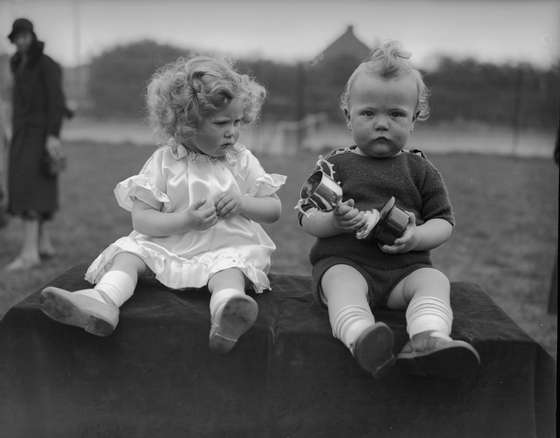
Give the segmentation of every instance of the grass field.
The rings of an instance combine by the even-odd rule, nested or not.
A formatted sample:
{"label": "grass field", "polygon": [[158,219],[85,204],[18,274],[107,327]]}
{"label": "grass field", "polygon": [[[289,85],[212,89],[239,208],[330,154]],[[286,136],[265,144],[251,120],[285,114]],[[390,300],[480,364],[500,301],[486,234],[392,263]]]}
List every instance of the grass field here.
{"label": "grass field", "polygon": [[[558,170],[551,159],[533,158],[515,158],[504,156],[453,153],[430,156],[445,176],[456,211],[457,223],[454,235],[448,243],[434,252],[434,262],[454,281],[470,281],[480,284],[499,305],[526,331],[556,358],[557,318],[545,313],[551,273],[557,248],[558,188]],[[118,208],[111,193],[116,182],[136,172],[152,151],[129,144],[117,146],[79,142],[68,144],[69,168],[61,178],[61,210],[53,224],[54,242],[61,253],[58,257],[25,274],[9,274],[0,271],[0,316],[12,305],[24,296],[35,291],[49,280],[76,264],[90,261],[108,244],[120,236],[128,233],[131,227],[129,215]],[[288,182],[281,192],[284,209],[281,221],[265,227],[279,247],[273,258],[273,271],[279,273],[310,274],[307,254],[313,240],[298,228],[293,208],[303,178],[312,168],[317,156],[306,151],[294,157],[262,157],[262,163],[268,170],[288,175]],[[20,224],[16,219],[0,232],[0,266],[6,265],[18,251]]]}

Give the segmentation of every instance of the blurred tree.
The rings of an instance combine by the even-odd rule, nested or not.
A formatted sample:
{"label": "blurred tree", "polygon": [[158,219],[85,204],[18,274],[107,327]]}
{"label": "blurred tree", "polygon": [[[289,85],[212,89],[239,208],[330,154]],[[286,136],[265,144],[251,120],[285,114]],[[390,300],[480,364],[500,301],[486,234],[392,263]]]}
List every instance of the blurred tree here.
{"label": "blurred tree", "polygon": [[297,81],[297,66],[294,64],[282,63],[264,59],[245,59],[238,60],[235,64],[238,71],[249,75],[264,86],[267,89],[268,95],[263,108],[263,117],[270,116],[277,119],[286,120],[291,120],[296,117]]}
{"label": "blurred tree", "polygon": [[89,93],[92,100],[94,116],[114,116],[137,117],[145,114],[144,103],[145,89],[150,78],[156,69],[169,62],[173,61],[180,56],[189,56],[190,51],[184,49],[148,40],[144,40],[126,45],[122,45],[109,49],[93,59],[91,65],[89,84]]}
{"label": "blurred tree", "polygon": [[0,100],[9,100],[10,95],[9,84],[11,83],[11,79],[9,63],[10,56],[7,54],[0,54]]}
{"label": "blurred tree", "polygon": [[539,69],[529,63],[509,64],[500,64],[482,63],[471,58],[458,60],[447,57],[442,57],[437,68],[425,74],[427,84],[432,91],[431,102],[432,110],[431,119],[438,122],[457,119],[482,121],[493,124],[506,125],[518,123],[520,127],[555,128],[558,118],[557,108],[560,91],[560,63],[547,70]]}
{"label": "blurred tree", "polygon": [[[424,72],[426,82],[432,92],[431,103],[432,109],[431,118],[435,123],[456,120],[472,120],[507,126],[517,123],[519,129],[528,127],[554,129],[557,123],[560,92],[560,61],[548,69],[542,69],[526,63],[510,64],[492,64],[471,59],[457,59],[443,56],[432,70]],[[304,107],[307,113],[328,113],[330,120],[342,122],[343,118],[339,106],[339,99],[348,77],[363,58],[362,54],[337,53],[331,56],[321,56],[307,64],[303,72],[298,65],[265,59],[242,58],[235,63],[238,69],[254,77],[267,88],[268,96],[263,109],[263,118],[274,120],[293,120],[301,117],[297,107]],[[111,48],[93,59],[90,68],[89,93],[92,99],[93,113],[98,116],[137,117],[144,114],[144,97],[146,84],[156,69],[180,56],[190,56],[191,50],[145,40]],[[304,87],[297,82],[303,79]]]}
{"label": "blurred tree", "polygon": [[308,99],[306,104],[310,112],[315,113],[325,112],[333,120],[344,121],[340,105],[340,97],[343,92],[346,83],[349,77],[362,60],[359,56],[345,54],[325,58],[310,67],[307,72],[309,77],[307,93]]}

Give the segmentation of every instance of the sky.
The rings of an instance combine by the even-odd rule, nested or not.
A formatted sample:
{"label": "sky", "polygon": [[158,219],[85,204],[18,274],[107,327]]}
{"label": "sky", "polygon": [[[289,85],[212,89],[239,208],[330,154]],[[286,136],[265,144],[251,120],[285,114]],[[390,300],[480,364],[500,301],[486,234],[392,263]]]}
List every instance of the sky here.
{"label": "sky", "polygon": [[[254,55],[284,61],[311,60],[352,24],[358,37],[370,46],[375,42],[391,39],[400,40],[419,66],[429,66],[439,53],[460,57],[472,56],[484,61],[499,62],[531,62],[542,67],[548,67],[560,57],[560,1],[529,1],[497,0],[493,1],[425,0],[410,1],[340,0],[277,0],[205,0],[0,0],[0,30],[7,35],[15,18],[24,16],[33,20],[38,36],[47,43],[46,52],[65,65],[70,66],[85,62],[112,46],[146,38],[183,47],[227,53],[235,57]],[[0,38],[0,53],[13,53],[13,48],[6,38]]]}

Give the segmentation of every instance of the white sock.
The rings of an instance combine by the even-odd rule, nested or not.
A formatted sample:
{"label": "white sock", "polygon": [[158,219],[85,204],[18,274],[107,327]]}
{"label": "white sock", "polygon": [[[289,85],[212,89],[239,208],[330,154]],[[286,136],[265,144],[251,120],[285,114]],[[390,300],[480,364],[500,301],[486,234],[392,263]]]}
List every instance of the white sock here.
{"label": "white sock", "polygon": [[[108,298],[104,293],[99,291],[95,289],[82,289],[84,290],[79,290],[74,292],[74,293],[90,297],[91,298],[95,299],[104,303],[108,303]],[[111,300],[109,301],[111,304],[115,304]]]}
{"label": "white sock", "polygon": [[333,336],[341,341],[352,351],[356,340],[365,329],[375,324],[375,319],[369,307],[357,305],[348,305],[343,307],[332,315],[329,308],[329,317],[332,329]]}
{"label": "white sock", "polygon": [[133,294],[136,284],[136,279],[133,279],[127,272],[116,270],[112,270],[104,274],[100,281],[96,284],[95,288],[105,294],[117,307],[121,307]]}
{"label": "white sock", "polygon": [[214,291],[211,296],[209,307],[210,307],[210,312],[212,319],[221,306],[223,306],[231,297],[235,296],[244,295],[244,292],[238,290],[233,288],[227,288],[215,291]]}
{"label": "white sock", "polygon": [[427,331],[434,331],[448,336],[451,332],[453,317],[452,309],[447,301],[436,297],[425,297],[413,297],[408,306],[406,311],[407,331],[411,338],[415,335]]}

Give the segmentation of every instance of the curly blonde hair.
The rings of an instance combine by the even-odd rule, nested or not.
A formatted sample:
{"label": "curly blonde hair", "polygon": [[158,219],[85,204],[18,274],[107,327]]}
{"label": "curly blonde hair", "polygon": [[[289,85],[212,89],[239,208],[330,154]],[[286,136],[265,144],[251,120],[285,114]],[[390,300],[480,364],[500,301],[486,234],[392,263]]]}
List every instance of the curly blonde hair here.
{"label": "curly blonde hair", "polygon": [[362,72],[377,75],[383,79],[390,79],[399,77],[409,74],[413,75],[416,81],[418,92],[418,96],[415,113],[416,119],[422,121],[428,119],[430,112],[429,99],[430,93],[428,88],[425,84],[421,74],[409,61],[411,54],[403,49],[400,43],[396,41],[389,41],[373,49],[369,59],[361,63],[354,71],[349,78],[340,99],[340,106],[345,114],[349,109],[351,104],[350,99],[350,90],[358,74]]}
{"label": "curly blonde hair", "polygon": [[157,139],[161,143],[182,144],[193,151],[191,140],[203,120],[224,108],[235,98],[241,98],[243,102],[243,111],[242,122],[246,124],[254,121],[258,116],[266,95],[265,88],[246,75],[237,73],[228,61],[204,56],[197,56],[190,59],[181,58],[158,69],[148,84],[146,98],[149,119]]}

